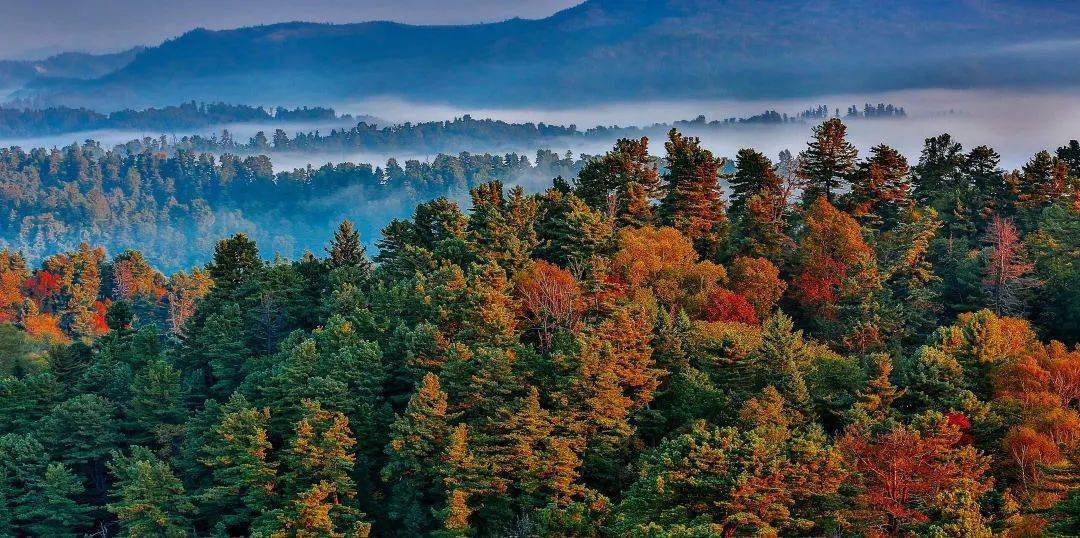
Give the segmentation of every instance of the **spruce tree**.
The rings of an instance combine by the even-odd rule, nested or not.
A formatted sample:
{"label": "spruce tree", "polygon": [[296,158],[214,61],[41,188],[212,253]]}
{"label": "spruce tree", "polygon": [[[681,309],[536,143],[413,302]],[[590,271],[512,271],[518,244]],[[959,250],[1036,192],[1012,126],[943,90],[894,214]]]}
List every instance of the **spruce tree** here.
{"label": "spruce tree", "polygon": [[327,261],[331,268],[335,269],[345,267],[356,267],[368,274],[374,267],[367,256],[366,250],[360,241],[360,235],[349,220],[343,220],[335,231],[334,236],[327,250],[329,257]]}

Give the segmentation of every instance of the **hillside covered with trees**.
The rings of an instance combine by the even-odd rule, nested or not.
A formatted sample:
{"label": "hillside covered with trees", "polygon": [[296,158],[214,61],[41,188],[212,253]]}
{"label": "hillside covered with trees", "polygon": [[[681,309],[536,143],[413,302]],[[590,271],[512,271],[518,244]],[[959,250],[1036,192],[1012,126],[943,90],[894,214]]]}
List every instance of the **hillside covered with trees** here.
{"label": "hillside covered with trees", "polygon": [[27,84],[14,98],[39,106],[60,105],[108,109],[167,105],[190,99],[254,104],[252,98],[282,103],[333,102],[388,94],[422,102],[530,107],[648,99],[739,98],[757,99],[865,93],[928,88],[1060,88],[1080,83],[1080,69],[1063,59],[1073,54],[1080,9],[1075,3],[1047,0],[946,0],[913,2],[814,0],[588,0],[540,20],[515,19],[481,24],[423,26],[381,21],[341,24],[289,22],[220,30],[197,28],[141,52],[129,62],[94,80],[39,79]]}
{"label": "hillside covered with trees", "polygon": [[15,247],[0,252],[0,532],[20,536],[424,536],[1029,536],[1080,532],[1080,143],[1037,154],[1018,171],[1003,171],[991,147],[964,148],[948,135],[931,137],[914,163],[884,144],[862,155],[845,139],[845,124],[834,117],[816,126],[804,152],[772,159],[750,148],[739,151],[721,189],[725,161],[672,128],[657,160],[647,138],[622,139],[604,156],[541,166],[554,180],[539,194],[504,186],[492,169],[527,165],[519,158],[451,156],[418,176],[430,179],[387,184],[388,174],[327,168],[273,178],[259,159],[103,153],[97,147],[1,152],[4,203],[57,210],[57,222],[178,222],[202,200],[234,199],[264,210],[272,197],[336,196],[337,181],[360,176],[366,189],[441,189],[462,176],[472,198],[466,206],[439,196],[386,225],[370,258],[351,222],[326,228],[318,253],[268,260],[272,246],[238,233],[214,243],[210,262],[165,276],[135,247],[162,231],[137,236],[132,248],[111,256],[91,242],[31,261]]}

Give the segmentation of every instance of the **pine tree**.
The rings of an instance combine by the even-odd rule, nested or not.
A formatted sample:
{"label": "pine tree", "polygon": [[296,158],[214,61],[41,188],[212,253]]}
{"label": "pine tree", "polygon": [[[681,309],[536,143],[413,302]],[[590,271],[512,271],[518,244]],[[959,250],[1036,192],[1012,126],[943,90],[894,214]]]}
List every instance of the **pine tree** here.
{"label": "pine tree", "polygon": [[122,533],[133,538],[147,536],[180,537],[190,535],[192,530],[188,516],[194,511],[194,507],[180,480],[176,477],[169,465],[144,447],[134,446],[130,457],[115,451],[109,468],[115,479],[111,494],[114,500],[106,506],[118,519]]}
{"label": "pine tree", "polygon": [[779,197],[783,188],[783,180],[777,172],[770,159],[763,154],[752,149],[746,148],[739,150],[736,157],[736,171],[729,181],[731,189],[731,199],[729,213],[733,219],[738,219],[744,212],[750,199],[757,195],[770,199]]}
{"label": "pine tree", "polygon": [[213,259],[206,267],[214,284],[214,293],[220,296],[233,297],[239,292],[242,285],[250,282],[252,277],[263,267],[256,244],[241,232],[230,238],[219,241],[216,246]]}
{"label": "pine tree", "polygon": [[897,415],[892,407],[894,401],[903,396],[904,391],[894,386],[890,378],[893,370],[891,359],[887,353],[875,353],[868,358],[870,378],[867,386],[856,395],[856,402],[848,415],[848,420],[862,427],[875,424],[880,425]]}
{"label": "pine tree", "polygon": [[1009,203],[1011,196],[1003,171],[999,168],[1000,156],[997,152],[986,146],[979,146],[972,149],[967,155],[964,160],[963,172],[966,177],[966,182],[970,187],[970,191],[966,196],[972,212],[970,219],[973,223],[976,230],[983,230],[988,225],[992,215],[1005,213],[1009,208]]}
{"label": "pine tree", "polygon": [[450,433],[447,421],[447,396],[441,389],[438,376],[430,373],[425,375],[417,391],[410,400],[405,412],[397,418],[391,427],[391,441],[387,449],[388,461],[383,471],[383,477],[391,486],[390,517],[396,520],[410,533],[418,533],[431,528],[434,522],[425,507],[430,507],[444,489],[431,464],[444,453]]}
{"label": "pine tree", "polygon": [[367,529],[368,525],[363,522],[363,515],[356,506],[356,485],[352,477],[356,457],[352,449],[356,442],[350,429],[348,420],[342,413],[327,411],[316,401],[304,400],[304,416],[295,426],[295,431],[282,457],[285,469],[280,478],[285,490],[283,494],[294,499],[285,508],[281,517],[282,526],[291,534],[312,532],[317,535],[340,535],[359,528]]}
{"label": "pine tree", "polygon": [[584,165],[575,182],[576,188],[574,193],[590,207],[609,218],[624,223],[644,224],[650,218],[649,201],[656,193],[659,185],[656,163],[648,153],[648,139],[644,137],[639,140],[621,139],[616,142],[614,149],[603,156],[589,161]]}
{"label": "pine tree", "polygon": [[21,520],[27,522],[23,529],[33,535],[55,537],[72,537],[79,536],[90,526],[93,507],[78,503],[78,499],[83,495],[85,488],[80,478],[74,474],[63,464],[51,463],[42,477],[33,484],[16,512],[16,517]]}
{"label": "pine tree", "polygon": [[236,394],[222,407],[220,422],[212,427],[209,441],[201,447],[202,455],[199,461],[211,471],[211,484],[201,495],[200,504],[211,522],[219,518],[221,523],[230,533],[247,534],[253,523],[270,510],[276,492],[276,474],[275,465],[269,461],[272,447],[268,435],[269,411],[252,408],[243,396]]}
{"label": "pine tree", "polygon": [[949,134],[943,134],[937,137],[927,138],[918,163],[911,171],[912,175],[913,196],[918,204],[932,207],[940,213],[944,214],[950,210],[958,192],[964,192],[965,182],[962,172],[965,161],[962,145],[953,141]]}
{"label": "pine tree", "polygon": [[75,469],[86,470],[90,476],[94,487],[100,491],[105,484],[104,469],[105,459],[121,442],[116,404],[95,394],[82,394],[57,405],[40,423],[40,435],[47,440],[51,451],[59,460]]}
{"label": "pine tree", "polygon": [[1023,207],[1032,208],[1052,204],[1066,196],[1075,193],[1077,185],[1069,176],[1069,167],[1067,163],[1059,158],[1053,157],[1046,151],[1041,151],[1025,164],[1021,169],[1022,173],[1015,177],[1013,188],[1017,195],[1019,204]]}
{"label": "pine tree", "polygon": [[1059,147],[1056,151],[1057,157],[1066,163],[1069,168],[1069,174],[1074,178],[1080,178],[1080,143],[1076,140],[1070,140],[1066,146]]}
{"label": "pine tree", "polygon": [[803,195],[803,204],[808,206],[823,196],[829,203],[833,203],[838,190],[844,186],[850,174],[854,171],[857,151],[853,145],[846,140],[846,127],[840,119],[834,118],[826,121],[813,129],[813,138],[808,144],[808,148],[800,154],[798,176],[805,184]]}
{"label": "pine tree", "polygon": [[912,206],[908,165],[904,156],[894,149],[883,144],[879,144],[871,149],[871,155],[864,161],[859,163],[856,169],[851,175],[851,191],[843,197],[845,209],[863,225],[876,230],[893,226],[901,214]]}
{"label": "pine tree", "polygon": [[373,265],[367,256],[365,247],[361,244],[359,234],[349,220],[343,220],[335,231],[334,236],[327,251],[329,256],[327,261],[331,268],[354,267],[359,268],[366,274],[371,272]]}
{"label": "pine tree", "polygon": [[133,440],[137,443],[167,445],[179,436],[186,416],[180,379],[180,372],[164,361],[156,360],[134,376],[131,386],[131,400],[125,413],[139,435]]}
{"label": "pine tree", "polygon": [[682,136],[676,129],[669,131],[669,141],[665,143],[667,154],[666,163],[667,169],[663,176],[665,193],[658,209],[658,215],[661,223],[675,228],[692,240],[697,251],[707,259],[716,257],[725,238],[727,222],[719,179],[719,173],[725,162],[723,158],[714,157],[710,151],[701,147],[700,138]]}

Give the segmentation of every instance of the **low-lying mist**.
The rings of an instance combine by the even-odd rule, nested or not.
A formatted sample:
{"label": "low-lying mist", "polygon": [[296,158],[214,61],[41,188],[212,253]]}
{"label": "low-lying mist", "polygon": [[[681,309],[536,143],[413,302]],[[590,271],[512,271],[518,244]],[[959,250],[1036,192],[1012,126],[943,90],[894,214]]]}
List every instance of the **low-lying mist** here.
{"label": "low-lying mist", "polygon": [[[1080,92],[1058,91],[952,90],[915,90],[862,95],[833,95],[783,100],[655,101],[643,102],[624,102],[581,108],[481,109],[380,98],[335,105],[340,112],[373,114],[391,123],[431,121],[469,114],[476,118],[492,118],[512,122],[530,122],[566,125],[574,124],[583,129],[599,125],[642,126],[688,119],[703,115],[709,120],[748,116],[770,110],[791,114],[822,104],[841,111],[853,104],[861,108],[864,103],[891,103],[906,108],[906,119],[849,121],[849,137],[861,151],[882,142],[899,149],[913,162],[917,159],[926,138],[947,132],[966,146],[990,145],[1002,155],[1002,167],[1017,168],[1039,150],[1055,148],[1080,135]],[[704,144],[718,154],[732,157],[739,148],[752,147],[773,156],[784,148],[798,152],[806,145],[812,124],[746,125],[725,129],[685,130],[702,138]],[[563,146],[552,146],[547,149],[593,154],[606,151],[615,140],[592,139],[567,141]],[[485,151],[485,148],[460,148],[469,151]],[[662,147],[655,147],[653,153],[662,153]]]}

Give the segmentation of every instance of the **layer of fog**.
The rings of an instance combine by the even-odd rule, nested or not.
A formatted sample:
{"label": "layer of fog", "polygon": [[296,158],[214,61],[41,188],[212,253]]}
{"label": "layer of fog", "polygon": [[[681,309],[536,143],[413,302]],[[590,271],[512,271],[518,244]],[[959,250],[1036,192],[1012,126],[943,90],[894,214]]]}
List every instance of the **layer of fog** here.
{"label": "layer of fog", "polygon": [[[865,95],[835,95],[775,101],[673,101],[627,102],[581,108],[519,109],[486,109],[464,108],[451,105],[409,102],[391,98],[381,98],[334,105],[340,112],[373,114],[392,123],[443,120],[467,114],[477,118],[491,118],[514,122],[540,122],[563,125],[574,124],[583,129],[599,125],[641,126],[690,119],[703,115],[709,120],[749,116],[770,110],[791,114],[822,104],[839,109],[842,116],[849,105],[889,103],[906,108],[909,117],[898,120],[849,121],[850,139],[863,151],[879,143],[886,143],[902,151],[913,162],[917,159],[925,138],[947,132],[966,146],[990,145],[1002,155],[1002,165],[1008,168],[1018,167],[1039,151],[1058,147],[1080,135],[1080,91],[914,90]],[[730,157],[740,148],[750,146],[773,156],[784,148],[796,152],[804,148],[810,133],[810,125],[764,125],[695,132],[712,151]],[[614,141],[595,139],[548,149],[594,154],[604,150]],[[652,152],[663,152],[658,145]]]}
{"label": "layer of fog", "polygon": [[[862,152],[879,143],[886,143],[902,151],[914,163],[917,159],[925,138],[948,131],[967,148],[986,144],[1000,152],[1004,168],[1017,168],[1042,149],[1051,150],[1080,135],[1080,92],[995,91],[987,90],[918,90],[865,95],[835,95],[775,101],[723,100],[622,102],[584,108],[481,109],[381,98],[333,105],[338,112],[378,117],[380,125],[453,119],[468,114],[478,119],[489,118],[513,122],[530,122],[577,126],[581,130],[600,125],[641,126],[687,120],[703,115],[709,120],[750,116],[770,109],[791,115],[823,103],[843,114],[848,105],[889,103],[906,108],[909,117],[893,120],[849,120],[849,137]],[[0,138],[0,147],[60,147],[90,139],[97,140],[107,149],[134,139],[157,138],[165,134],[170,140],[195,133],[209,138],[227,128],[237,142],[244,143],[259,130],[269,135],[279,127],[292,136],[299,132],[319,131],[326,133],[335,128],[349,127],[351,122],[334,121],[279,124],[228,124],[166,133],[150,130],[102,130],[34,137]],[[685,128],[688,133],[701,137],[704,145],[718,154],[731,157],[742,147],[752,147],[773,156],[785,148],[797,152],[804,148],[813,124],[745,125],[715,129]],[[270,156],[276,171],[349,161],[383,166],[388,159],[430,161],[437,154],[417,149],[380,151],[362,149],[315,153],[275,153]],[[552,140],[539,147],[510,143],[455,147],[449,152],[500,153],[514,152],[532,157],[541,148],[563,153],[600,154],[610,148],[615,139],[591,136]],[[654,131],[652,153],[662,154],[662,141]]]}

